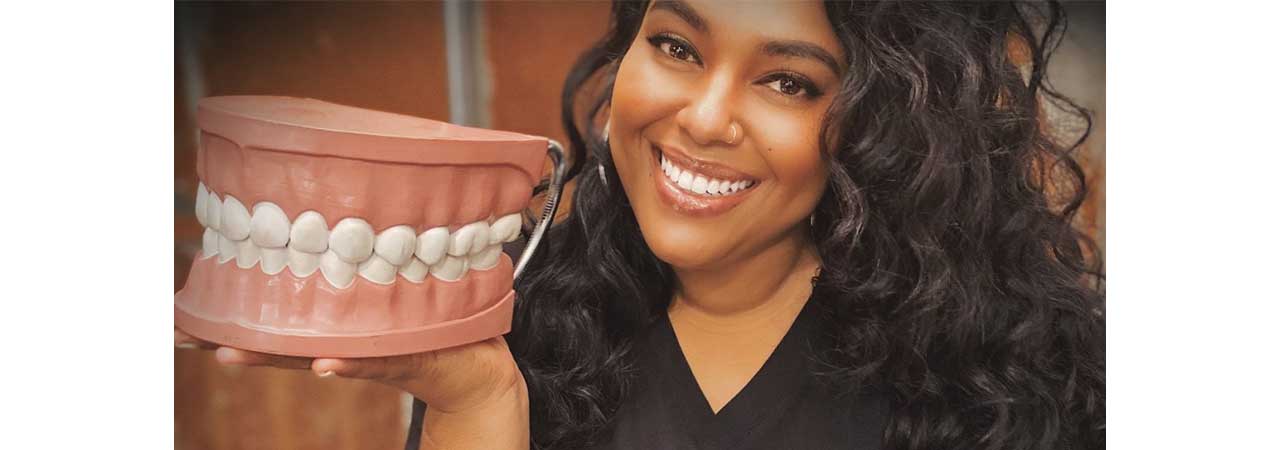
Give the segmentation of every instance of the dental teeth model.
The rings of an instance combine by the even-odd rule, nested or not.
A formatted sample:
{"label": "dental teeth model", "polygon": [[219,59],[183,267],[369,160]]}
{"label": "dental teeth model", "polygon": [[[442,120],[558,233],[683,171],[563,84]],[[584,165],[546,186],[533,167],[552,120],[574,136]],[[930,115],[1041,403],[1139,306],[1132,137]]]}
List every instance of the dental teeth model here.
{"label": "dental teeth model", "polygon": [[196,218],[204,228],[200,250],[184,288],[175,297],[175,325],[183,331],[216,343],[272,353],[306,356],[357,357],[417,352],[485,339],[509,331],[514,293],[512,289],[513,263],[501,246],[518,239],[532,188],[541,177],[548,142],[545,138],[456,126],[440,122],[295,98],[241,96],[206,98],[200,102],[196,118],[201,129],[197,165]]}
{"label": "dental teeth model", "polygon": [[[485,270],[495,267],[500,258],[502,245],[518,239],[521,218],[519,213],[508,214],[489,222],[479,221],[464,225],[451,232],[448,227],[435,227],[416,236],[413,226],[397,225],[376,233],[371,225],[362,219],[350,217],[339,220],[332,230],[328,230],[327,221],[321,213],[309,210],[301,213],[293,223],[280,206],[268,201],[255,204],[251,213],[233,197],[211,192],[200,182],[197,193],[198,202],[222,202],[226,219],[216,228],[200,213],[196,217],[205,228],[200,259],[214,258],[221,254],[220,264],[235,259],[238,267],[248,269],[256,266],[266,274],[275,275],[288,266],[296,277],[306,277],[316,269],[318,261],[325,279],[333,288],[346,288],[352,284],[356,272],[367,280],[380,284],[391,284],[398,271],[416,262],[427,270],[411,269],[403,278],[415,283],[424,281],[417,273],[430,274],[441,280],[456,281],[470,269]],[[290,259],[290,249],[300,255]]]}

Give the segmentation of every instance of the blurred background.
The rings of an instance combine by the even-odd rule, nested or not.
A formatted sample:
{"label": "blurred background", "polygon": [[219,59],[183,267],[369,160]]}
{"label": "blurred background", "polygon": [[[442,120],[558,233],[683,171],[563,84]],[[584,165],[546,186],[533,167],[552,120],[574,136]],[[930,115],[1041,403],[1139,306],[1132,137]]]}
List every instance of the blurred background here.
{"label": "blurred background", "polygon": [[[175,113],[174,221],[175,291],[181,288],[200,244],[202,230],[194,216],[196,129],[194,115],[197,99],[213,95],[263,94],[311,97],[348,105],[543,136],[566,142],[559,122],[561,85],[575,57],[606,32],[609,7],[607,2],[559,1],[552,2],[402,3],[175,3]],[[386,449],[402,447],[411,399],[396,391],[369,382],[317,378],[308,372],[219,366],[210,352],[175,351],[175,448],[182,450],[213,449]],[[1091,194],[1078,225],[1094,236],[1105,253],[1105,8],[1102,2],[1073,2],[1066,4],[1071,22],[1068,34],[1049,69],[1054,86],[1094,113],[1094,131],[1078,155],[1088,174]],[[1063,118],[1053,125],[1066,136],[1080,132],[1080,122]]]}

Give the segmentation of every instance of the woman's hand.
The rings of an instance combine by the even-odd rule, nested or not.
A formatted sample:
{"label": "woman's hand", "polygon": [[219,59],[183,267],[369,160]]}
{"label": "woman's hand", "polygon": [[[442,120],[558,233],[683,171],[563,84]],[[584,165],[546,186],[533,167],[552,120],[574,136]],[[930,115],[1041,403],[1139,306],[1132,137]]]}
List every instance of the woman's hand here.
{"label": "woman's hand", "polygon": [[410,355],[369,358],[311,358],[274,355],[215,345],[192,337],[174,328],[175,347],[183,348],[216,349],[215,356],[220,363],[229,365],[262,366],[311,371],[321,377],[335,376],[371,380],[405,391],[429,404],[424,426],[423,448],[441,447],[454,448],[527,448],[528,424],[527,392],[524,381],[504,339],[499,337],[457,347]]}

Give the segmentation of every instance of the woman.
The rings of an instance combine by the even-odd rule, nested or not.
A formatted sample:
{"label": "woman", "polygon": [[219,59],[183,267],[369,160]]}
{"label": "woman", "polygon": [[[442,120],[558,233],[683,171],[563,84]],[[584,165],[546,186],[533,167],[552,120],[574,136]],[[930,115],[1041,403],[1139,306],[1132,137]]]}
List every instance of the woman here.
{"label": "woman", "polygon": [[[383,381],[426,400],[425,448],[1104,448],[1103,295],[1087,283],[1101,278],[1084,257],[1089,241],[1069,226],[1084,196],[1083,174],[1064,148],[1045,136],[1040,96],[1061,99],[1042,85],[1045,62],[1061,24],[1057,5],[1047,7],[1041,23],[1028,5],[956,3],[748,3],[660,0],[650,3],[616,2],[609,34],[578,61],[565,84],[564,109],[577,182],[570,216],[558,223],[517,288],[522,299],[509,337],[422,355],[372,360],[295,359],[222,348],[217,357],[225,363],[278,366]],[[1011,55],[1026,54],[1027,76]]]}

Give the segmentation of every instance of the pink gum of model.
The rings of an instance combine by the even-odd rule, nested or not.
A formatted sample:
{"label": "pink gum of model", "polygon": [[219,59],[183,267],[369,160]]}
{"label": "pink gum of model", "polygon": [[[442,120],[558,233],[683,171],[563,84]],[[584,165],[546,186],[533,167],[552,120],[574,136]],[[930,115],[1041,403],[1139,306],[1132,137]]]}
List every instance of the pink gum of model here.
{"label": "pink gum of model", "polygon": [[[267,201],[277,204],[291,220],[309,209],[324,215],[330,229],[344,217],[363,217],[377,232],[396,225],[408,225],[419,233],[432,227],[461,225],[525,210],[533,187],[541,175],[547,144],[546,138],[458,126],[430,120],[337,105],[315,100],[283,97],[234,96],[202,99],[196,118],[201,130],[196,172],[204,184],[220,198],[230,194],[249,207]],[[326,282],[319,271],[301,279],[286,269],[270,276],[255,266],[245,269],[200,254],[194,262],[185,287],[175,295],[175,326],[201,339],[255,351],[298,356],[367,357],[420,352],[482,340],[509,332],[514,298],[511,259],[503,254],[495,268],[470,271],[458,281],[446,281],[430,276],[418,284],[397,276],[394,283],[384,286],[358,277],[349,287],[337,288]]]}

